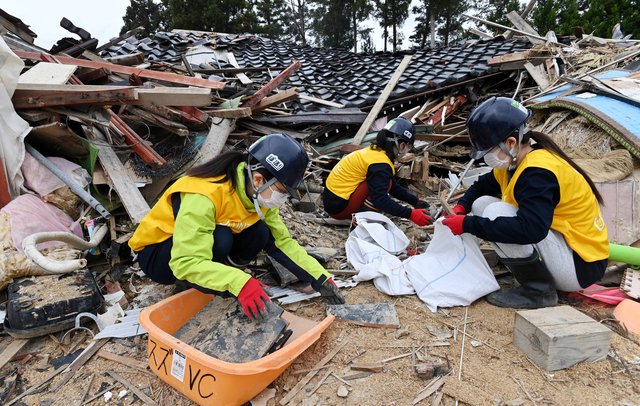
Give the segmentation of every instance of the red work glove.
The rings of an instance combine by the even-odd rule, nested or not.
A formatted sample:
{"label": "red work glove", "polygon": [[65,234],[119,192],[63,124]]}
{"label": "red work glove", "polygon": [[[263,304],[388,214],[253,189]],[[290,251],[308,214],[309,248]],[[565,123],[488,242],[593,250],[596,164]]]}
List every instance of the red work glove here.
{"label": "red work glove", "polygon": [[452,209],[453,214],[462,215],[468,214],[465,208],[461,205],[459,204],[455,206]]}
{"label": "red work glove", "polygon": [[429,215],[429,211],[425,209],[412,209],[409,219],[413,222],[419,226],[425,226],[433,223],[433,219]]}
{"label": "red work glove", "polygon": [[245,283],[238,296],[238,300],[248,318],[257,318],[265,309],[265,303],[270,302],[270,300],[263,288],[264,284],[252,277]]}
{"label": "red work glove", "polygon": [[452,214],[447,216],[446,216],[442,223],[451,229],[452,233],[455,235],[459,235],[463,233],[463,222],[466,216],[464,215]]}

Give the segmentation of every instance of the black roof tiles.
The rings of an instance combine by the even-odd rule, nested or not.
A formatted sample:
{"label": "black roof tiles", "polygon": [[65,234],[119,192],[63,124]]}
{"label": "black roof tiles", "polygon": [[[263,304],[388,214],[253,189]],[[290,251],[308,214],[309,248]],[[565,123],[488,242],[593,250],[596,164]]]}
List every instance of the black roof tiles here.
{"label": "black roof tiles", "polygon": [[[288,83],[305,83],[305,94],[343,104],[347,107],[358,107],[375,102],[402,59],[403,55],[379,52],[372,54],[357,54],[344,50],[315,48],[251,35],[221,34],[181,31],[156,33],[153,37],[135,41],[123,41],[102,52],[103,56],[113,56],[140,51],[150,60],[177,62],[187,49],[198,44],[208,44],[212,47],[232,52],[240,66],[251,67],[288,66],[295,60],[301,60],[302,67],[289,79]],[[488,40],[484,41],[471,41],[442,48],[415,50],[413,58],[390,97],[399,97],[422,92],[446,84],[451,84],[494,72],[496,68],[488,67],[487,60],[494,56],[529,49],[531,44],[523,41]],[[309,111],[323,109],[322,105],[298,101],[290,104],[296,110]],[[268,71],[260,73],[254,72],[251,76],[254,81],[265,82],[271,79]],[[218,66],[213,56],[211,66]],[[336,86],[331,88],[313,86],[313,85]],[[219,66],[228,66],[222,59]],[[272,70],[270,74],[274,76],[278,73]],[[286,81],[281,87],[287,87]]]}

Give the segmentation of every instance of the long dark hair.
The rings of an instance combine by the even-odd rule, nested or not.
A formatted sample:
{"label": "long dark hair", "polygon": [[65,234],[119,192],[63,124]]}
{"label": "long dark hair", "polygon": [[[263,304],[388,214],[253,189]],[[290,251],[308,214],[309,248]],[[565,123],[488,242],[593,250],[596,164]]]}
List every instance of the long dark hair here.
{"label": "long dark hair", "polygon": [[[231,181],[233,191],[237,188],[236,170],[238,165],[243,162],[247,162],[249,156],[247,152],[232,151],[228,151],[213,158],[199,165],[192,167],[185,173],[189,176],[204,178],[224,176],[214,183],[221,183]],[[274,176],[264,168],[259,168],[256,171],[263,175],[266,181],[270,180]],[[251,164],[258,162],[251,156]]]}
{"label": "long dark hair", "polygon": [[528,137],[536,141],[536,143],[545,149],[560,157],[566,161],[578,172],[585,178],[597,200],[601,204],[603,204],[603,198],[595,186],[595,185],[587,173],[581,168],[565,153],[561,149],[549,136],[543,133],[535,131],[530,131],[525,135],[525,139],[523,139],[523,143],[527,143],[524,140]]}
{"label": "long dark hair", "polygon": [[394,162],[396,157],[396,153],[394,151],[395,144],[388,139],[394,135],[385,129],[381,129],[377,134],[376,139],[372,144],[375,148],[379,149],[384,150],[391,161]]}

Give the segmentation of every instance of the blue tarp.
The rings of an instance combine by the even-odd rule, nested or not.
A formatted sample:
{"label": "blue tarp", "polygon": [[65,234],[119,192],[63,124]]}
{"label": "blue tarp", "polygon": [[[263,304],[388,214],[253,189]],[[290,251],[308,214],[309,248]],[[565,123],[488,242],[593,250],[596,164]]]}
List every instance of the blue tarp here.
{"label": "blue tarp", "polygon": [[[565,85],[551,93],[532,100],[530,107],[535,109],[556,108],[570,109],[582,115],[604,130],[621,144],[635,156],[640,159],[640,107],[603,95],[592,93],[586,90],[564,96],[562,94],[574,88],[574,85]],[[635,72],[621,70],[612,70],[594,76],[600,79],[613,79],[627,76]]]}

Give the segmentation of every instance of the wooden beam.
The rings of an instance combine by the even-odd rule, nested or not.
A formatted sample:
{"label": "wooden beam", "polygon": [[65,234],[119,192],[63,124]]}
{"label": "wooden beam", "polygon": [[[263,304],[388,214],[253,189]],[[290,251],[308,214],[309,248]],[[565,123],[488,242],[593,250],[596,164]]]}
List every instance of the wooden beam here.
{"label": "wooden beam", "polygon": [[333,102],[319,98],[303,94],[299,94],[299,99],[310,101],[314,103],[325,105],[331,107],[338,108],[342,108],[346,107],[342,104]]}
{"label": "wooden beam", "polygon": [[[12,101],[15,109],[28,109],[72,105],[78,105],[95,104],[102,105],[118,103],[124,103],[135,99],[133,88],[127,87],[115,87],[97,86],[105,89],[94,89],[78,88],[78,86],[56,85],[33,85],[19,84],[13,96]],[[56,87],[61,88],[58,90],[46,90],[46,87]],[[32,89],[27,88],[34,86]]]}
{"label": "wooden beam", "polygon": [[125,379],[115,372],[111,371],[106,371],[110,376],[122,384],[135,394],[145,405],[155,406],[159,406],[155,401],[148,396],[137,387],[127,380]]}
{"label": "wooden beam", "polygon": [[34,40],[37,35],[29,29],[27,28],[28,26],[21,27],[8,19],[1,15],[0,16],[0,24],[6,29],[14,34],[19,37],[26,42],[30,44],[34,44]]}
{"label": "wooden beam", "polygon": [[406,55],[404,57],[384,89],[355,136],[352,143],[359,145],[362,141],[384,105],[389,96],[395,87],[400,78],[411,61],[413,55]]}
{"label": "wooden beam", "polygon": [[239,108],[217,109],[209,109],[205,111],[209,116],[223,118],[235,118],[250,117],[252,114],[252,109],[249,107],[237,107]]}
{"label": "wooden beam", "polygon": [[525,51],[521,51],[490,57],[487,64],[491,66],[500,65],[506,63],[526,61],[532,54],[531,50],[527,50]]}
{"label": "wooden beam", "polygon": [[74,73],[77,68],[75,65],[62,65],[54,63],[42,62],[37,64],[24,73],[19,76],[18,81],[19,84],[57,84],[64,85]]}
{"label": "wooden beam", "polygon": [[482,39],[493,39],[493,36],[489,34],[479,30],[474,27],[470,27],[467,31],[481,38]]}
{"label": "wooden beam", "polygon": [[211,103],[211,89],[201,88],[169,87],[156,87],[154,88],[135,88],[134,93],[139,104],[148,105],[191,106],[209,106]]}
{"label": "wooden beam", "polygon": [[223,119],[220,123],[211,125],[207,138],[198,152],[196,160],[194,161],[194,165],[199,165],[219,155],[222,151],[228,137],[235,127],[235,120],[229,119]]}
{"label": "wooden beam", "polygon": [[[213,89],[223,89],[225,85],[223,82],[204,79],[186,76],[168,72],[161,72],[140,68],[124,66],[105,62],[92,61],[75,58],[60,56],[55,56],[60,63],[67,65],[75,65],[87,68],[95,68],[93,69],[106,68],[112,72],[138,76],[138,77],[188,85]],[[16,55],[23,59],[27,59],[43,61],[46,60],[46,54],[26,51],[15,51]]]}
{"label": "wooden beam", "polygon": [[546,73],[541,66],[533,66],[530,62],[524,63],[524,67],[531,76],[541,90],[544,90],[550,86],[551,84],[547,77]]}
{"label": "wooden beam", "polygon": [[150,209],[148,204],[133,181],[129,177],[126,169],[118,157],[112,149],[106,142],[106,138],[95,126],[91,127],[83,126],[83,129],[89,138],[97,141],[94,145],[98,150],[98,158],[111,184],[120,198],[129,216],[134,224],[138,224]]}
{"label": "wooden beam", "polygon": [[[528,4],[520,15],[521,19],[526,19],[534,7],[537,2],[537,0],[529,0]],[[514,33],[510,30],[508,30],[503,33],[505,39],[511,39]]]}
{"label": "wooden beam", "polygon": [[126,109],[137,117],[154,125],[165,129],[170,132],[179,136],[189,136],[189,129],[184,125],[180,123],[177,123],[160,116],[142,109],[131,106]]}
{"label": "wooden beam", "polygon": [[253,107],[257,105],[264,98],[273,91],[283,82],[299,69],[300,69],[301,65],[300,61],[295,60],[291,65],[257,91],[255,94],[246,99],[246,100],[242,105],[242,107]]}
{"label": "wooden beam", "polygon": [[165,165],[167,161],[148,145],[145,142],[136,132],[132,129],[115,113],[111,110],[107,108],[106,112],[110,115],[112,128],[114,128],[123,135],[126,141],[145,163],[159,165]]}
{"label": "wooden beam", "polygon": [[[513,25],[520,30],[536,36],[540,37],[539,33],[532,27],[515,11],[510,11],[506,16]],[[534,45],[539,44],[543,44],[547,41],[528,36],[529,41]]]}
{"label": "wooden beam", "polygon": [[252,112],[258,112],[291,100],[297,99],[299,95],[297,89],[298,88],[289,88],[274,95],[267,97],[262,100],[254,107],[252,107]]}
{"label": "wooden beam", "polygon": [[127,357],[110,352],[104,349],[98,351],[97,355],[102,358],[119,363],[126,366],[138,369],[143,371],[147,371],[148,363],[133,359],[132,357]]}
{"label": "wooden beam", "polygon": [[[253,83],[253,81],[242,72],[238,72],[237,71],[236,76],[240,81],[243,85],[249,85]],[[230,64],[235,68],[239,68],[240,67],[236,59],[234,54],[231,52],[227,52],[227,59]]]}

